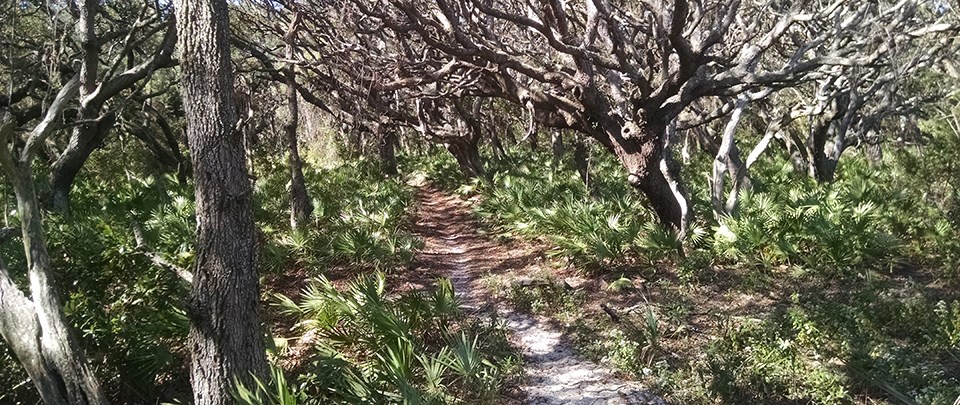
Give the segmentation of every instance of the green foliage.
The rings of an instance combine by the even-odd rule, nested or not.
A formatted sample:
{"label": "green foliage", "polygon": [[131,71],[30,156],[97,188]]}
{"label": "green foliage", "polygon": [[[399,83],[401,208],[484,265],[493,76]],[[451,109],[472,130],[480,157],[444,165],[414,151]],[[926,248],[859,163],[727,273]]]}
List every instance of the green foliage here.
{"label": "green foliage", "polygon": [[313,198],[314,214],[312,223],[302,230],[292,230],[287,226],[288,202],[286,169],[279,167],[258,180],[256,188],[259,205],[257,216],[267,242],[264,248],[264,264],[269,271],[280,272],[293,268],[320,268],[332,265],[358,265],[362,267],[382,269],[402,268],[411,262],[414,250],[420,246],[420,242],[410,234],[408,225],[413,201],[413,190],[399,179],[382,177],[376,167],[368,162],[360,161],[329,169],[304,168],[309,194]]}
{"label": "green foliage", "polygon": [[912,291],[906,296],[890,296],[884,289],[862,288],[848,298],[831,294],[808,293],[805,298],[795,295],[791,306],[762,321],[734,327],[707,348],[707,363],[711,375],[710,392],[727,402],[778,402],[795,401],[821,403],[849,403],[854,401],[849,389],[857,387],[906,402],[927,404],[950,403],[960,394],[960,376],[956,372],[960,363],[956,343],[960,302],[931,301]]}
{"label": "green foliage", "polygon": [[[183,369],[186,358],[183,342],[189,326],[182,306],[189,288],[172,268],[155,263],[150,256],[157,255],[176,265],[188,268],[192,265],[194,214],[190,191],[167,177],[137,177],[129,173],[119,181],[88,179],[77,184],[70,217],[48,216],[45,223],[46,236],[51,260],[64,301],[64,312],[84,344],[85,352],[97,370],[103,385],[121,401],[135,401],[144,398],[176,399],[172,396],[187,381]],[[142,230],[142,241],[134,236]]]}
{"label": "green foliage", "polygon": [[580,314],[581,308],[585,300],[584,293],[580,291],[571,292],[566,290],[563,284],[551,278],[547,278],[545,282],[527,286],[515,282],[508,287],[496,290],[501,291],[507,291],[506,299],[518,310],[550,315],[564,319],[574,317]]}
{"label": "green foliage", "polygon": [[255,387],[249,388],[239,381],[235,381],[235,390],[232,394],[237,404],[246,405],[291,405],[304,404],[308,402],[305,396],[301,393],[289,386],[285,376],[283,370],[277,367],[272,367],[269,380],[263,381],[255,376],[253,378]]}
{"label": "green foliage", "polygon": [[435,146],[431,144],[428,153],[418,156],[412,156],[404,155],[398,156],[398,165],[403,173],[409,173],[412,178],[425,178],[430,180],[431,184],[445,190],[451,191],[456,190],[468,181],[460,169],[456,159],[448,152],[439,147]]}
{"label": "green foliage", "polygon": [[794,331],[771,325],[765,327],[754,325],[746,325],[731,331],[720,340],[708,347],[707,354],[708,368],[713,378],[708,389],[726,403],[785,403],[789,402],[831,404],[852,399],[846,389],[847,378],[836,366],[819,361],[813,361],[789,333]]}
{"label": "green foliage", "polygon": [[761,264],[767,266],[782,264],[802,264],[811,268],[845,268],[870,264],[896,253],[899,242],[881,219],[888,202],[886,190],[869,177],[845,178],[830,184],[817,184],[812,181],[785,178],[786,174],[781,171],[764,178],[756,191],[743,196],[738,217],[724,217],[714,231],[714,249],[718,255],[747,264]]}
{"label": "green foliage", "polygon": [[651,305],[640,305],[635,310],[619,314],[619,320],[615,323],[606,319],[596,323],[585,320],[581,317],[575,319],[572,328],[574,340],[585,355],[613,368],[638,376],[649,375],[654,368],[664,367],[662,358],[664,353],[661,346],[663,327],[660,316]]}
{"label": "green foliage", "polygon": [[505,383],[515,375],[518,355],[507,345],[504,326],[496,323],[485,325],[479,321],[469,322],[459,314],[457,300],[449,280],[441,279],[434,293],[409,292],[393,299],[386,294],[386,278],[381,272],[372,276],[358,278],[341,291],[323,277],[306,287],[300,304],[278,295],[278,302],[285,312],[302,320],[298,325],[299,329],[316,331],[320,338],[317,344],[318,353],[300,380],[308,397],[320,403],[495,403]]}
{"label": "green foliage", "polygon": [[[501,234],[545,238],[553,245],[552,255],[568,258],[581,268],[596,270],[627,265],[639,257],[655,259],[675,253],[679,245],[675,236],[656,225],[638,195],[625,182],[598,180],[589,191],[573,170],[554,170],[549,156],[516,157],[509,162],[496,162],[490,167],[494,172],[492,185],[479,188],[484,197],[476,208],[478,215],[499,227]],[[619,178],[619,167],[607,160],[594,168],[598,179]]]}

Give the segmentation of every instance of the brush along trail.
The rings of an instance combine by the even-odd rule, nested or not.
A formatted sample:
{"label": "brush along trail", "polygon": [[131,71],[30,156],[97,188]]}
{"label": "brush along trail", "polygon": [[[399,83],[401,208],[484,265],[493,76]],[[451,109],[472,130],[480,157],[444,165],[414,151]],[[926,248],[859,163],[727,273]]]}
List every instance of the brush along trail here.
{"label": "brush along trail", "polygon": [[608,370],[577,355],[573,347],[564,337],[564,333],[545,318],[521,313],[512,309],[508,303],[495,302],[493,295],[481,281],[482,277],[501,275],[517,268],[530,265],[539,254],[528,249],[499,244],[480,234],[467,202],[454,196],[426,186],[420,188],[418,213],[414,231],[424,242],[424,247],[417,255],[415,262],[419,273],[449,277],[465,310],[477,313],[496,311],[512,332],[512,339],[525,355],[526,380],[520,388],[523,392],[521,403],[531,404],[666,404],[663,400],[643,389],[639,384],[619,378]]}

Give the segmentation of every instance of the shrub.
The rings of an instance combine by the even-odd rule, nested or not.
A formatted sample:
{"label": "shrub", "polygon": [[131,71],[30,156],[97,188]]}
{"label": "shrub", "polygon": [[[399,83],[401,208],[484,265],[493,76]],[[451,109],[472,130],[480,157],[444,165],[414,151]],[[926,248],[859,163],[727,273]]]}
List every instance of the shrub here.
{"label": "shrub", "polygon": [[307,396],[322,403],[495,403],[507,381],[515,376],[518,356],[506,342],[506,332],[502,324],[484,325],[478,322],[470,323],[460,315],[457,300],[449,280],[440,280],[435,291],[429,295],[419,292],[405,293],[394,299],[386,294],[386,278],[381,272],[371,276],[358,278],[341,292],[323,277],[306,287],[300,304],[278,295],[278,304],[287,313],[301,320],[297,327],[303,330],[315,330],[320,337],[316,347],[319,351],[300,380]]}

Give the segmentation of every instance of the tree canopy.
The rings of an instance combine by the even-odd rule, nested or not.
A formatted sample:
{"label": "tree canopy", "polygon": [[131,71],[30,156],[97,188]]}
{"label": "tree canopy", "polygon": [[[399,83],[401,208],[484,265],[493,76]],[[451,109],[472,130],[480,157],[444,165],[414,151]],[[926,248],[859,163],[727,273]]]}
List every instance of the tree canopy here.
{"label": "tree canopy", "polygon": [[[960,204],[960,69],[960,23],[956,4],[946,0],[811,1],[629,0],[17,0],[0,5],[0,332],[0,402],[92,403],[178,401],[200,403],[469,403],[506,401],[514,385],[538,393],[522,379],[522,349],[509,343],[521,318],[510,311],[504,326],[478,316],[508,307],[559,319],[582,354],[633,377],[669,400],[682,403],[884,402],[949,403],[959,394],[960,297],[958,291]],[[477,288],[479,271],[488,273],[485,290]]]}

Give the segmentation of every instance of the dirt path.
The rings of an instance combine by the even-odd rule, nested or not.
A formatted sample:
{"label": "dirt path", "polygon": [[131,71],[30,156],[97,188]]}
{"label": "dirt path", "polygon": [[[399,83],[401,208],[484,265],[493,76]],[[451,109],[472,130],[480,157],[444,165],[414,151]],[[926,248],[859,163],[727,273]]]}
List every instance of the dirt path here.
{"label": "dirt path", "polygon": [[414,231],[425,241],[424,249],[417,254],[416,264],[422,275],[442,275],[450,278],[466,309],[481,312],[496,310],[503,317],[514,334],[514,342],[524,351],[527,380],[521,388],[525,394],[525,404],[665,404],[663,400],[646,391],[638,384],[618,378],[609,371],[578,356],[561,331],[550,324],[547,319],[516,312],[502,303],[496,303],[479,279],[489,274],[502,274],[519,267],[529,265],[540,253],[527,249],[495,243],[479,233],[466,201],[424,186],[420,193],[420,210]]}

